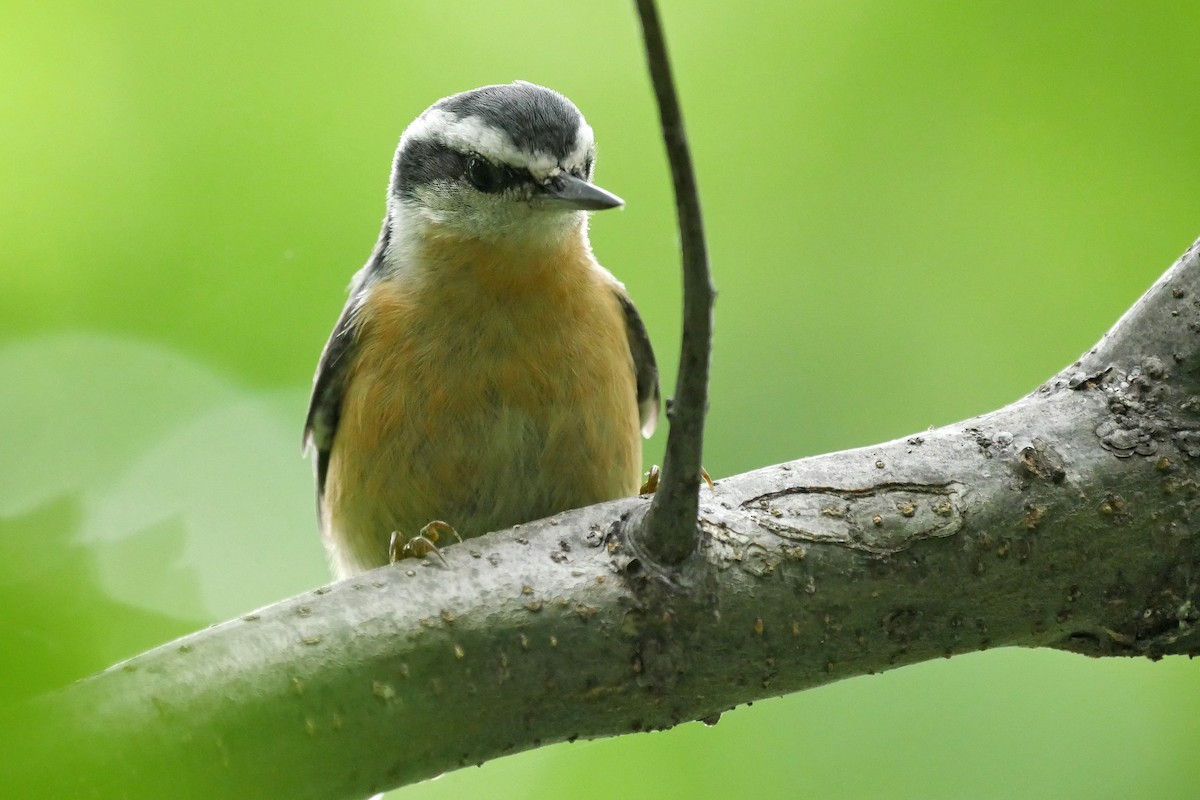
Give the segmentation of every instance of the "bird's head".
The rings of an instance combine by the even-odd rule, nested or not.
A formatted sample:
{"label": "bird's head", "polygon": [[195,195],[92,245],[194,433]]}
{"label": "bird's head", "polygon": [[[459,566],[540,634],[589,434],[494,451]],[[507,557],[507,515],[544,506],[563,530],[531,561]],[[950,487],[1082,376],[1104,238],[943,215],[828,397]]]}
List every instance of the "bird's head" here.
{"label": "bird's head", "polygon": [[586,212],[622,206],[622,199],[591,183],[595,157],[594,133],[574,104],[558,92],[522,81],[510,84],[486,86],[441,99],[420,115],[404,132],[395,155],[389,191],[389,213],[393,226],[403,226],[410,235],[415,227],[423,233],[478,239],[557,239],[586,225]]}

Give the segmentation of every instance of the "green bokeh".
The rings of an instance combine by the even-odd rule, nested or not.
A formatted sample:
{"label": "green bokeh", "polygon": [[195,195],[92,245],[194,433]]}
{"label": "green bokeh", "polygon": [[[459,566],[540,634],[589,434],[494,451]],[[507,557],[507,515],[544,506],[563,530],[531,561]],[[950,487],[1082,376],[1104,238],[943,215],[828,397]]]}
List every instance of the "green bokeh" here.
{"label": "green bokeh", "polygon": [[[367,256],[378,228],[391,151],[404,125],[438,96],[519,77],[557,87],[583,107],[601,142],[598,182],[627,198],[628,210],[595,217],[595,250],[633,292],[670,377],[678,347],[679,285],[671,195],[633,15],[628,3],[85,3],[0,1],[0,450],[0,664],[8,679],[2,699],[90,671],[202,624],[299,592],[328,579],[313,520],[308,468],[297,455],[308,382],[350,275]],[[1024,394],[1088,347],[1196,236],[1200,76],[1194,54],[1200,7],[1190,3],[675,2],[663,8],[700,178],[720,299],[706,465],[715,477],[817,452],[871,443],[989,410]],[[411,788],[404,797],[702,796],[924,798],[1196,797],[1200,792],[1200,678],[1194,664],[1102,661],[1016,650],[984,653],[834,685],[729,713],[719,725],[541,749]]]}

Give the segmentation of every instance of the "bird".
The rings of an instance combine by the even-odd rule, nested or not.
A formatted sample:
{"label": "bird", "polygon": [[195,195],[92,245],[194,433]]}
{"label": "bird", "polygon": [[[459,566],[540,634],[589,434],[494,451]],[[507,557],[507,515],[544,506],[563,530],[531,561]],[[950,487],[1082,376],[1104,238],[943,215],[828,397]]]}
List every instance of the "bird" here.
{"label": "bird", "polygon": [[588,214],[623,206],[623,200],[592,182],[596,151],[593,131],[572,101],[552,89],[521,81],[478,88],[439,99],[404,129],[392,162],[382,231],[365,265],[352,277],[347,301],[319,358],[304,430],[304,449],[313,453],[319,525],[334,575],[343,579],[408,556],[427,556],[441,530],[466,539],[582,506],[638,494],[642,472],[642,440],[654,432],[661,402],[657,365],[645,324],[625,287],[594,256],[588,235]]}

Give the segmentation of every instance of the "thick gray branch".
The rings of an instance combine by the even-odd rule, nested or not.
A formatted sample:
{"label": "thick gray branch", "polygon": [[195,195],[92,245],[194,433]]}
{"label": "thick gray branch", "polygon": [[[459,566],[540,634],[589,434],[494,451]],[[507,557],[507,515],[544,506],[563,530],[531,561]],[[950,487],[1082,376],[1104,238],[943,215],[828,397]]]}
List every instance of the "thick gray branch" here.
{"label": "thick gray branch", "polygon": [[1053,647],[1098,656],[1196,654],[1200,540],[1196,518],[1200,422],[1200,265],[1195,245],[1087,355],[1028,397],[991,414],[886,444],[783,464],[721,481],[700,503],[705,538],[700,551],[671,573],[655,571],[626,537],[626,521],[647,504],[635,499],[594,507],[446,548],[449,565],[401,563],[284,602],[156,649],[41,701],[19,718],[28,751],[10,760],[44,796],[107,796],[119,785],[131,796],[352,798],[549,742],[664,727],[717,714],[735,704],[926,659],[1005,645]]}

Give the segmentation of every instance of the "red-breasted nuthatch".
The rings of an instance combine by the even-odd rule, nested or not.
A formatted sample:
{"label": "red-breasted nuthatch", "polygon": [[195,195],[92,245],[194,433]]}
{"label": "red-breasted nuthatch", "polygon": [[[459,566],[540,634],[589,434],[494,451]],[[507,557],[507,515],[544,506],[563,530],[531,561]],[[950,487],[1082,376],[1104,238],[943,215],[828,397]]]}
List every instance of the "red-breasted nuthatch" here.
{"label": "red-breasted nuthatch", "polygon": [[546,88],[520,82],[476,89],[439,100],[405,129],[394,157],[382,231],[368,262],[353,278],[350,297],[319,359],[304,439],[314,449],[320,527],[336,574],[341,578],[387,563],[394,554],[393,531],[411,540],[433,520],[443,520],[465,538],[589,504],[637,494],[641,472],[641,435],[649,436],[656,424],[660,399],[656,363],[644,324],[623,286],[594,259],[587,234],[587,213],[622,206],[623,200],[591,183],[595,152],[592,130],[569,99]]}

